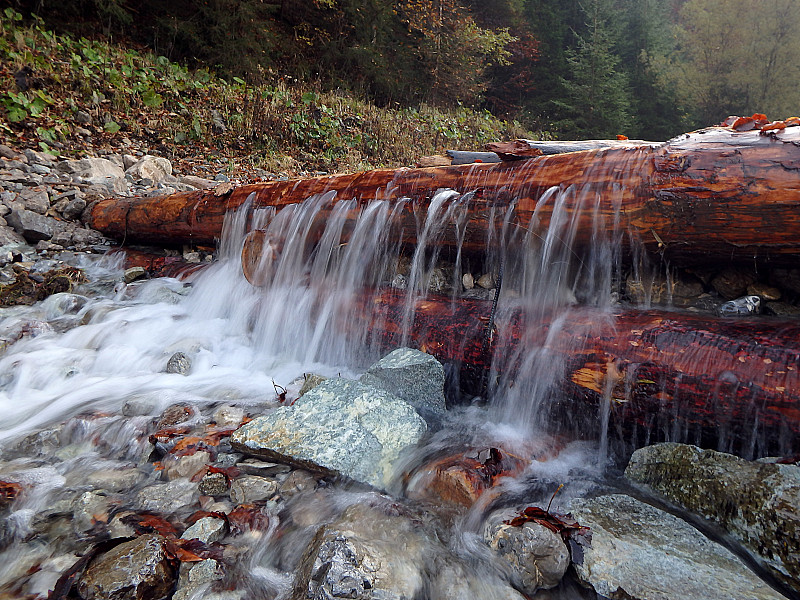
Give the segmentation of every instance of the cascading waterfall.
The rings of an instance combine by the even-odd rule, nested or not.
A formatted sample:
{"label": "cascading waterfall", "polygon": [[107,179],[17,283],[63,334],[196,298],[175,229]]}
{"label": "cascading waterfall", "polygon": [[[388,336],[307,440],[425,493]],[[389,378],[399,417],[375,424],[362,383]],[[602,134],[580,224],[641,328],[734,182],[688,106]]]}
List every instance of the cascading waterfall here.
{"label": "cascading waterfall", "polygon": [[[546,502],[552,488],[530,488],[533,480],[568,482],[564,495],[585,493],[593,485],[590,473],[601,472],[608,459],[608,423],[612,391],[609,381],[596,414],[576,416],[563,409],[563,389],[558,385],[566,365],[553,346],[583,348],[602,327],[612,326],[622,265],[620,214],[625,181],[633,181],[644,154],[631,151],[628,166],[600,190],[593,183],[565,182],[542,193],[527,229],[515,224],[515,200],[476,198],[481,176],[466,177],[462,190],[438,190],[425,212],[417,211],[414,198],[358,200],[329,192],[280,210],[243,208],[227,217],[217,262],[184,281],[161,279],[121,286],[121,259],[111,257],[85,264],[93,288],[54,297],[35,306],[3,309],[0,334],[8,345],[0,360],[0,402],[5,418],[0,427],[3,465],[0,480],[9,473],[37,488],[36,496],[13,512],[1,560],[6,566],[44,550],[23,545],[37,513],[99,468],[133,468],[149,450],[145,430],[165,408],[181,401],[207,411],[222,402],[244,406],[256,412],[275,405],[276,385],[287,387],[305,373],[354,376],[386,351],[377,332],[390,329],[395,345],[412,343],[418,306],[433,295],[455,304],[463,297],[491,298],[491,292],[461,289],[464,273],[488,274],[499,297],[493,324],[488,313],[469,327],[477,339],[489,332],[492,353],[486,400],[453,407],[430,434],[426,445],[402,464],[407,472],[432,455],[474,444],[525,445],[556,426],[590,427],[591,444],[559,442],[547,455],[562,457],[532,462],[518,480],[505,485],[510,496]],[[290,583],[276,565],[299,560],[298,549],[288,549],[295,535],[305,540],[311,533],[291,531],[263,546],[249,558],[245,587],[266,597],[286,597]],[[485,252],[463,247],[471,202],[486,202],[489,227]],[[248,230],[262,230],[264,243],[250,284],[242,274],[241,251]],[[453,535],[454,552],[470,557],[473,531],[485,506],[479,506],[458,524],[463,534]],[[60,463],[42,454],[28,456],[27,434],[39,439],[59,438],[52,448]],[[165,364],[176,351],[191,356],[192,370],[184,375],[165,372]],[[579,332],[563,327],[588,306],[600,319]],[[401,213],[416,214],[415,248],[404,247]],[[393,320],[381,302],[387,289],[402,298],[402,313]],[[512,322],[525,325],[513,351],[506,351],[501,343]],[[342,507],[363,500],[362,493],[330,492],[330,504]],[[577,247],[577,231],[589,219],[592,225],[592,245]],[[536,165],[519,165],[518,177],[536,181]],[[543,229],[537,217],[544,207],[553,208],[548,228]],[[9,565],[0,573],[0,590],[16,575]],[[151,472],[141,486],[159,479],[159,473]],[[600,151],[593,169],[604,169]],[[88,440],[102,440],[102,453]]]}

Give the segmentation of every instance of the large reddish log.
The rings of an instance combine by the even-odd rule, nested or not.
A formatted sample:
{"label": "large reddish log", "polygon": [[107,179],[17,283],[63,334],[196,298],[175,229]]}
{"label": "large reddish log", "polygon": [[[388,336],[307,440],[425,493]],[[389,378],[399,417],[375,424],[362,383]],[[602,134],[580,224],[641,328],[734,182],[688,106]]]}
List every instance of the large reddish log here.
{"label": "large reddish log", "polygon": [[[623,311],[612,314],[591,308],[571,308],[566,318],[558,319],[558,335],[551,331],[554,314],[534,316],[519,308],[500,312],[489,354],[483,348],[485,324],[491,309],[488,301],[430,297],[416,301],[414,320],[409,342],[443,361],[461,366],[461,387],[479,389],[482,372],[490,367],[490,352],[506,381],[521,383],[526,374],[520,372],[524,351],[544,347],[549,368],[564,367],[553,394],[555,423],[575,422],[589,434],[598,433],[597,417],[604,402],[610,407],[611,427],[628,443],[639,445],[666,440],[694,443],[744,454],[797,453],[800,447],[800,322],[750,318],[733,319],[664,311]],[[404,294],[386,289],[374,295],[365,293],[356,300],[359,310],[372,317],[371,341],[381,348],[396,348],[402,341],[401,325],[406,308]]]}
{"label": "large reddish log", "polygon": [[[543,233],[550,223],[554,204],[552,196],[542,195],[553,186],[565,189],[574,184],[577,192],[567,196],[564,208],[576,221],[576,243],[591,243],[600,216],[608,229],[616,222],[620,230],[641,241],[647,251],[687,264],[736,258],[794,262],[800,254],[800,127],[791,127],[765,135],[759,131],[736,132],[726,128],[713,128],[686,135],[660,146],[640,145],[538,157],[523,161],[416,169],[381,170],[303,180],[264,183],[239,187],[218,198],[213,191],[187,192],[159,198],[105,199],[87,209],[86,222],[104,234],[129,241],[169,245],[213,243],[220,235],[225,212],[241,207],[252,193],[254,207],[283,208],[317,194],[335,190],[337,200],[412,199],[399,214],[408,243],[413,243],[419,214],[424,214],[435,191],[444,187],[475,194],[468,200],[465,250],[483,251],[489,234],[508,207],[515,204],[511,224]],[[441,242],[456,244],[455,230]],[[318,217],[322,223],[328,214],[324,209]],[[621,242],[628,245],[628,235]]]}

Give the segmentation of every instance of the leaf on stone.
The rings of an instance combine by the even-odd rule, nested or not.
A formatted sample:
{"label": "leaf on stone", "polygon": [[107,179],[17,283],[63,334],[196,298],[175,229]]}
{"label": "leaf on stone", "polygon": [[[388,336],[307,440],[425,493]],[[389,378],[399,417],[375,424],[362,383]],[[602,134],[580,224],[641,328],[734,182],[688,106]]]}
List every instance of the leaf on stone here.
{"label": "leaf on stone", "polygon": [[518,528],[528,522],[533,522],[541,525],[560,535],[570,549],[573,562],[581,565],[583,558],[583,547],[591,546],[591,531],[588,527],[582,526],[569,514],[563,515],[549,512],[536,506],[530,506],[521,511],[518,516],[504,522],[504,523]]}
{"label": "leaf on stone", "polygon": [[177,537],[177,528],[171,523],[162,517],[148,513],[134,514],[124,516],[120,520],[125,524],[133,528],[137,535],[155,532],[166,537]]}
{"label": "leaf on stone", "polygon": [[258,506],[251,504],[243,504],[238,506],[227,515],[231,534],[238,535],[250,530],[267,530],[269,526],[269,517]]}
{"label": "leaf on stone", "polygon": [[208,544],[197,539],[188,540],[180,539],[168,539],[165,544],[165,550],[167,555],[182,562],[198,562],[209,559],[222,560],[224,547],[220,544],[216,543]]}
{"label": "leaf on stone", "polygon": [[230,486],[231,480],[236,478],[241,474],[240,470],[234,466],[225,468],[215,467],[211,465],[207,465],[192,476],[190,479],[193,483],[199,481],[209,473],[220,473],[224,475],[227,484]]}
{"label": "leaf on stone", "polygon": [[183,435],[189,431],[189,427],[169,427],[157,431],[149,436],[149,440],[151,444],[166,443],[170,441],[174,438]]}
{"label": "leaf on stone", "polygon": [[192,525],[201,519],[210,517],[213,518],[218,518],[223,520],[227,522],[229,517],[223,512],[212,511],[198,510],[189,517],[186,521],[188,525]]}

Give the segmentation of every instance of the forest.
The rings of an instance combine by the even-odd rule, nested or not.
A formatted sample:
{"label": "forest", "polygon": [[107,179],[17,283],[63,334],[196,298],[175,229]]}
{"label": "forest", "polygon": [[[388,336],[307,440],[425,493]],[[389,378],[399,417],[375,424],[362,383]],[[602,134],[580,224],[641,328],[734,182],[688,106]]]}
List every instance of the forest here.
{"label": "forest", "polygon": [[37,14],[52,29],[138,45],[186,65],[210,67],[224,77],[235,77],[256,85],[279,80],[312,82],[324,91],[344,90],[382,106],[462,106],[487,110],[501,118],[517,120],[530,131],[546,132],[558,138],[626,137],[661,140],[698,127],[718,123],[731,114],[765,113],[776,120],[800,112],[800,1],[787,0],[505,0],[402,0],[393,3],[376,0],[118,0],[15,0],[15,9],[26,15]]}

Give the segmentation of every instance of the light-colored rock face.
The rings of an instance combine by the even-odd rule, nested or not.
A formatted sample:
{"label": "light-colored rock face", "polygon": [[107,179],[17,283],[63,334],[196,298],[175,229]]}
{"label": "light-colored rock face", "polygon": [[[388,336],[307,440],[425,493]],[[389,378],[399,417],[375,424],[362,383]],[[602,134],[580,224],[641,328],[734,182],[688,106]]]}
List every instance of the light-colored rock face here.
{"label": "light-colored rock face", "polygon": [[378,390],[356,382],[343,379],[329,379],[300,398],[291,406],[282,406],[263,416],[253,420],[237,430],[230,439],[233,447],[242,452],[277,460],[282,460],[310,468],[336,472],[358,481],[382,488],[390,483],[397,458],[403,450],[415,445],[426,430],[425,422],[408,403],[382,390]]}
{"label": "light-colored rock face", "polygon": [[369,368],[359,380],[361,383],[385,390],[405,400],[424,414],[429,413],[440,415],[446,410],[444,394],[443,394],[445,378],[443,367],[433,356],[412,348],[400,348],[387,355]]}
{"label": "light-colored rock face", "polygon": [[125,173],[129,175],[134,179],[148,179],[155,183],[163,182],[167,177],[172,175],[172,165],[166,158],[146,155],[128,168]]}
{"label": "light-colored rock face", "polygon": [[326,599],[331,598],[376,598],[398,600],[418,597],[423,587],[423,573],[426,555],[430,555],[431,541],[414,528],[409,520],[398,516],[390,516],[377,509],[362,505],[354,505],[347,509],[339,519],[320,529],[304,557],[295,582],[296,598]]}
{"label": "light-colored rock face", "polygon": [[494,513],[487,519],[484,529],[484,540],[497,555],[510,566],[520,589],[531,597],[537,590],[553,588],[559,584],[570,564],[570,557],[566,546],[558,534],[538,523],[529,522],[517,527],[503,523],[520,513],[516,511],[502,510]]}
{"label": "light-colored rock face", "polygon": [[765,560],[779,578],[800,593],[800,467],[789,464],[771,464],[747,461],[732,455],[682,444],[664,443],[640,449],[633,454],[625,473],[630,480],[647,486],[672,502],[690,511],[717,522],[736,538]]}
{"label": "light-colored rock face", "polygon": [[592,534],[591,548],[586,548],[582,564],[575,566],[579,579],[593,587],[598,594],[613,599],[658,600],[707,600],[711,598],[723,600],[778,600],[784,598],[756,576],[730,551],[706,538],[692,526],[672,515],[624,495],[609,495],[590,499],[573,499],[570,508],[572,514],[581,525],[590,527]]}
{"label": "light-colored rock face", "polygon": [[164,547],[165,539],[158,535],[149,534],[121,544],[94,560],[76,585],[79,595],[86,600],[165,600],[170,597],[175,577],[173,569],[166,555]]}

